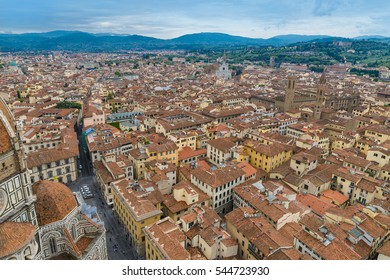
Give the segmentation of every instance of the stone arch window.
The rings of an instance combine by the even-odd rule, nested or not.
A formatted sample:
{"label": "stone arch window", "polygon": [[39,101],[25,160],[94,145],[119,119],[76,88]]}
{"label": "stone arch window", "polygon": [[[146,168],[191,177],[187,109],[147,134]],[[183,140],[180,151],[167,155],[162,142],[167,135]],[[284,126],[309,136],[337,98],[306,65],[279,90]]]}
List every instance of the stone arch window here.
{"label": "stone arch window", "polygon": [[23,251],[24,257],[26,259],[31,256],[31,252],[32,254],[31,249],[29,245],[26,249],[25,247],[24,253]]}
{"label": "stone arch window", "polygon": [[76,241],[79,235],[77,229],[78,231],[78,222],[77,218],[73,218],[67,226],[67,228],[72,237],[74,241]]}
{"label": "stone arch window", "polygon": [[56,241],[54,237],[53,237],[49,239],[49,243],[50,249],[51,254],[53,254],[57,253],[57,246]]}
{"label": "stone arch window", "polygon": [[7,195],[5,191],[1,189],[0,190],[0,216],[3,213],[7,205]]}

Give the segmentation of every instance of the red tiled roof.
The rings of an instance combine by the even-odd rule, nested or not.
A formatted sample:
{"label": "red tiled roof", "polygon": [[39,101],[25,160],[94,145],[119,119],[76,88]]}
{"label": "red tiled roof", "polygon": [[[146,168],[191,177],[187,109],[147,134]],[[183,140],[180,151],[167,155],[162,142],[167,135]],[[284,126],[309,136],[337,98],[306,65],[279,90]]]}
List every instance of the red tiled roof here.
{"label": "red tiled roof", "polygon": [[188,147],[184,147],[179,153],[179,159],[180,161],[186,159],[193,157],[195,157],[203,155],[205,156],[207,154],[207,150],[206,149],[194,150],[192,148]]}
{"label": "red tiled roof", "polygon": [[29,243],[34,237],[35,232],[35,228],[32,224],[28,223],[5,222],[0,224],[0,258],[3,258],[16,252],[21,249]]}
{"label": "red tiled roof", "polygon": [[298,194],[296,200],[300,201],[302,203],[312,209],[312,211],[318,215],[323,216],[327,210],[335,206],[331,204],[324,201],[323,201],[315,196],[310,194]]}
{"label": "red tiled roof", "polygon": [[32,187],[34,193],[37,197],[37,201],[35,205],[38,221],[40,226],[46,225],[55,222],[60,221],[68,215],[77,205],[76,200],[72,192],[68,187],[61,183],[52,181],[43,180],[35,183]]}
{"label": "red tiled roof", "polygon": [[321,195],[320,199],[326,198],[331,200],[331,202],[337,205],[341,205],[347,201],[348,201],[348,197],[340,193],[340,192],[328,189],[328,190],[325,191],[321,193]]}

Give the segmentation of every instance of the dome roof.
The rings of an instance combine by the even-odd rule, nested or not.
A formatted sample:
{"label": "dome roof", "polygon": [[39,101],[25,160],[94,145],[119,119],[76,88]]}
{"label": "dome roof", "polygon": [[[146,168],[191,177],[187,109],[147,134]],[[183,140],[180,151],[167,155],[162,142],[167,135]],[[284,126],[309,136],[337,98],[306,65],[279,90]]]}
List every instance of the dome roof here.
{"label": "dome roof", "polygon": [[15,132],[15,128],[13,115],[12,114],[5,102],[1,97],[0,99],[0,110],[5,117],[5,118],[11,126],[14,132]]}
{"label": "dome roof", "polygon": [[33,192],[36,195],[37,199],[35,206],[37,214],[38,222],[40,226],[46,225],[64,219],[76,206],[77,208],[77,203],[73,193],[67,186],[61,183],[52,181],[43,180],[37,182],[32,186]]}
{"label": "dome roof", "polygon": [[35,227],[30,223],[5,222],[4,222],[0,224],[0,258],[3,258],[17,252],[25,246],[34,238],[35,232]]}
{"label": "dome roof", "polygon": [[14,136],[16,129],[15,131],[15,126],[12,114],[2,98],[0,98],[0,154],[6,153],[6,152],[10,151],[13,147],[11,139],[12,137],[12,133]]}

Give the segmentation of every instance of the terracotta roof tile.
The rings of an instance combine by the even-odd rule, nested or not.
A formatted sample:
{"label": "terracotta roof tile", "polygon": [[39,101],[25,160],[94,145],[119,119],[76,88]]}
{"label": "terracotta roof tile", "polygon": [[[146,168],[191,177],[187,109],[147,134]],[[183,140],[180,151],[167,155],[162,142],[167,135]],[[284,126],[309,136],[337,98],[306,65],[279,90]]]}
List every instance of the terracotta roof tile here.
{"label": "terracotta roof tile", "polygon": [[84,252],[91,243],[93,240],[93,238],[85,237],[85,236],[81,238],[76,242],[76,245],[81,252]]}
{"label": "terracotta roof tile", "polygon": [[179,153],[179,160],[181,161],[185,159],[192,158],[190,157],[202,156],[206,156],[207,152],[207,150],[206,149],[194,150],[189,147],[184,147]]}
{"label": "terracotta roof tile", "polygon": [[377,250],[378,253],[384,255],[388,257],[390,257],[390,241],[388,241],[384,243],[384,245]]}
{"label": "terracotta roof tile", "polygon": [[302,203],[310,208],[315,213],[320,216],[323,216],[329,208],[335,207],[335,206],[320,199],[313,195],[309,194],[298,194],[296,199]]}
{"label": "terracotta roof tile", "polygon": [[237,145],[232,141],[228,139],[223,138],[219,138],[217,139],[213,139],[208,141],[207,144],[213,147],[218,150],[223,151],[221,152],[227,153],[234,147]]}
{"label": "terracotta roof tile", "polygon": [[306,254],[304,255],[294,248],[288,248],[286,249],[281,249],[270,255],[265,258],[267,260],[308,260],[312,259],[310,256]]}
{"label": "terracotta roof tile", "polygon": [[60,221],[68,215],[77,205],[76,200],[71,190],[66,186],[58,182],[43,180],[35,183],[32,187],[34,194],[38,197],[35,206],[39,225],[43,226],[55,222]]}
{"label": "terracotta roof tile", "polygon": [[327,247],[322,242],[315,238],[305,231],[302,230],[294,236],[308,247],[316,251],[316,253],[326,260],[358,260],[363,258],[353,250],[344,242],[340,240],[336,237]]}
{"label": "terracotta roof tile", "polygon": [[35,232],[35,228],[32,224],[28,223],[5,222],[0,224],[0,258],[3,258],[14,253],[21,249],[29,243],[34,237]]}
{"label": "terracotta roof tile", "polygon": [[203,170],[203,169],[199,167],[195,169],[192,170],[191,174],[202,182],[203,182],[214,188],[216,188],[224,184],[232,181],[246,174],[245,173],[244,171],[236,167],[228,167],[227,165],[227,167],[215,170],[209,170],[211,171]]}
{"label": "terracotta roof tile", "polygon": [[6,152],[10,151],[13,147],[10,136],[9,135],[4,124],[2,120],[0,120],[0,154],[6,153]]}
{"label": "terracotta roof tile", "polygon": [[377,187],[379,182],[375,182],[374,179],[368,178],[363,178],[357,183],[356,187],[371,193],[375,192],[376,188]]}
{"label": "terracotta roof tile", "polygon": [[180,230],[178,226],[170,218],[166,218],[157,222],[151,226],[145,227],[144,231],[146,235],[150,237],[151,241],[155,243],[161,252],[165,255],[166,259],[175,260],[189,260],[190,256],[189,252],[180,244],[185,241],[185,235]]}
{"label": "terracotta roof tile", "polygon": [[125,202],[125,203],[130,210],[132,214],[138,222],[139,221],[154,216],[161,215],[162,212],[158,209],[152,201],[151,193],[143,192],[137,192],[132,190],[129,186],[129,180],[125,179],[114,183],[114,191],[118,192]]}
{"label": "terracotta roof tile", "polygon": [[14,118],[11,112],[5,102],[1,97],[0,99],[0,110],[3,114],[5,117],[7,121],[10,125],[12,130],[15,132],[16,132],[14,121]]}

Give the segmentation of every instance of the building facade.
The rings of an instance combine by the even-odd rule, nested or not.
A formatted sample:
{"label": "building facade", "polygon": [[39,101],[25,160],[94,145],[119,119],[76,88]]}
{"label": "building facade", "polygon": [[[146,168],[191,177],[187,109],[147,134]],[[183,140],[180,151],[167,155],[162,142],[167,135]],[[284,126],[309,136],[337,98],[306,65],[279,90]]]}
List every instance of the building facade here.
{"label": "building facade", "polygon": [[96,213],[96,209],[90,208],[83,201],[80,195],[72,193],[66,186],[60,183],[51,181],[38,181],[32,186],[20,137],[20,131],[16,128],[13,117],[4,102],[0,98],[0,164],[1,168],[0,177],[0,259],[35,259],[39,260],[48,259],[107,259],[105,229]]}

